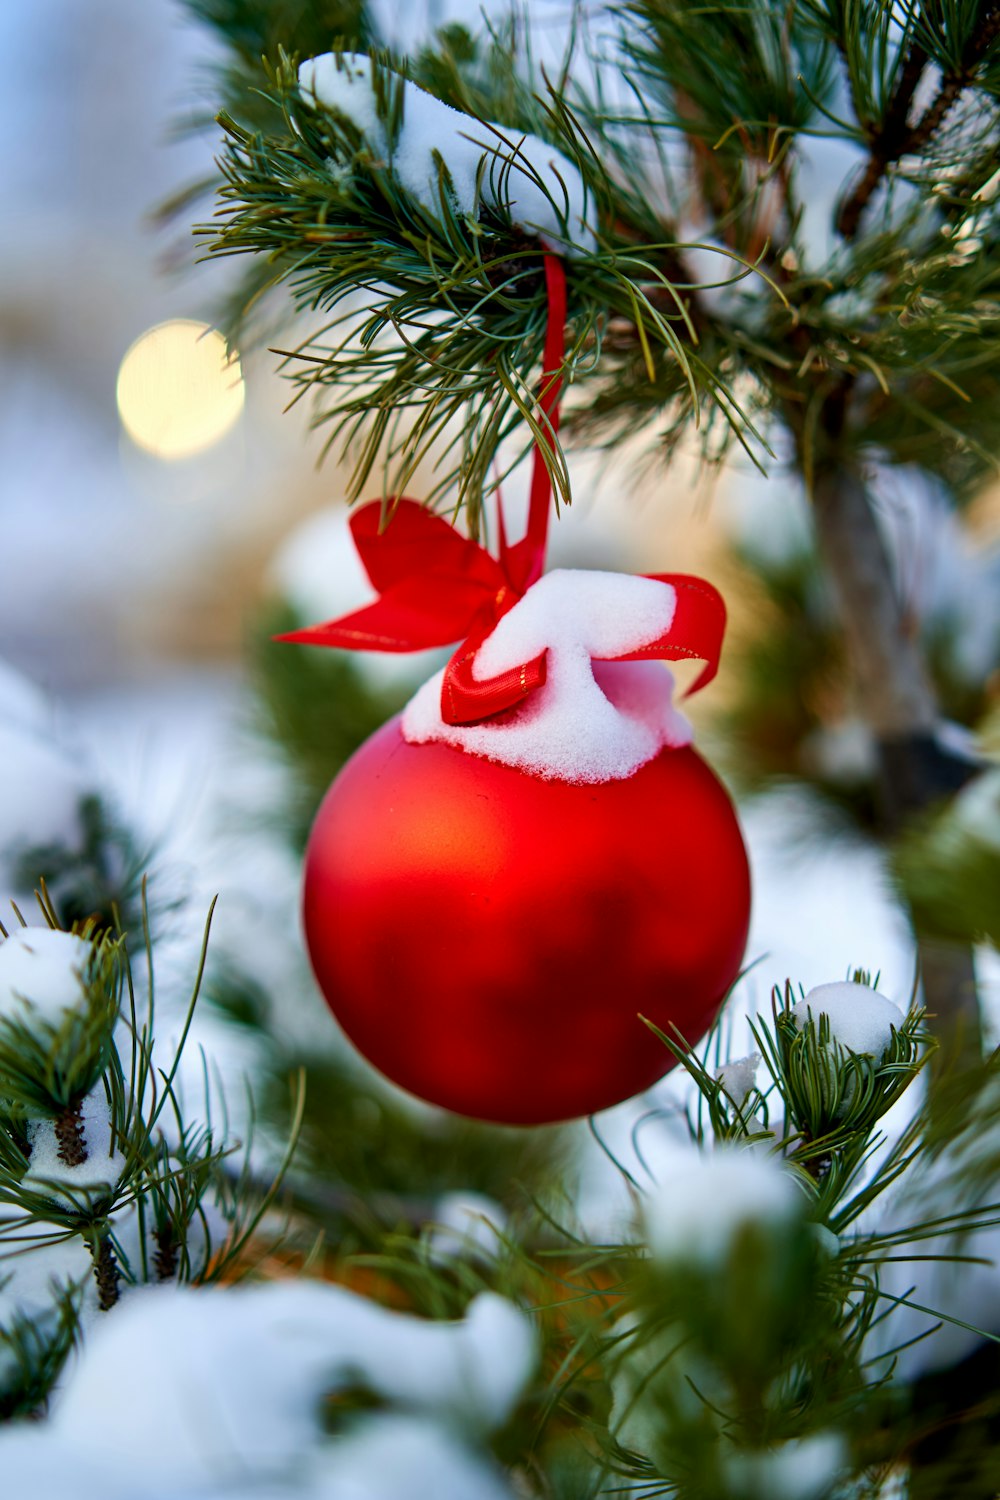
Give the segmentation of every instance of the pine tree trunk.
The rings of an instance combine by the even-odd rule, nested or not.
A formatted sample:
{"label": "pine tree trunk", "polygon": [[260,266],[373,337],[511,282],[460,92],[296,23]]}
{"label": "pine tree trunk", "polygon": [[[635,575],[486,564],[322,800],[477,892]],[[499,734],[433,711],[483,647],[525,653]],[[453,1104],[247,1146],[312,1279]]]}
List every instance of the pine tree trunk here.
{"label": "pine tree trunk", "polygon": [[[878,796],[884,832],[892,838],[911,817],[958,790],[974,773],[973,766],[943,748],[936,737],[937,705],[916,635],[908,629],[895,589],[888,556],[860,472],[837,460],[821,464],[814,479],[812,495],[818,546],[834,588],[862,715],[875,736],[878,759]],[[971,951],[963,945],[942,943],[918,932],[925,1002],[948,1059],[981,1051],[980,1021]]]}
{"label": "pine tree trunk", "polygon": [[895,746],[932,739],[937,715],[934,697],[916,641],[904,624],[892,579],[888,556],[860,475],[844,466],[824,466],[813,482],[813,502],[819,546],[836,592],[862,712],[880,744]]}

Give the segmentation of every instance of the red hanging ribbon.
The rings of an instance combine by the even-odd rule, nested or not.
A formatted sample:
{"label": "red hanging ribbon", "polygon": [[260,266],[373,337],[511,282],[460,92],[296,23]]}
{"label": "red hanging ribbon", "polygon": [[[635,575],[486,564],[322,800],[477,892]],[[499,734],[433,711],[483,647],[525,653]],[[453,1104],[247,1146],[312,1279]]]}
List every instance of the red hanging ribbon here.
{"label": "red hanging ribbon", "polygon": [[[277,640],[350,649],[395,652],[417,651],[464,639],[445,669],[441,705],[443,722],[454,725],[480,722],[518,704],[546,680],[546,654],[484,681],[473,676],[472,666],[480,646],[504,614],[525,594],[543,572],[552,484],[539,447],[535,448],[525,537],[509,546],[498,505],[499,534],[498,559],[417,502],[401,498],[383,529],[383,508],[377,501],[355,510],[349,526],[361,560],[379,597],[374,603],[338,619],[281,635]],[[673,586],[677,602],[670,627],[661,638],[615,660],[698,658],[707,664],[688,692],[710,683],[717,670],[726,617],[723,601],[712,585],[693,576],[644,575]],[[539,399],[539,419],[554,444],[558,428],[566,310],[565,274],[559,257],[547,253],[544,259],[548,304]]]}

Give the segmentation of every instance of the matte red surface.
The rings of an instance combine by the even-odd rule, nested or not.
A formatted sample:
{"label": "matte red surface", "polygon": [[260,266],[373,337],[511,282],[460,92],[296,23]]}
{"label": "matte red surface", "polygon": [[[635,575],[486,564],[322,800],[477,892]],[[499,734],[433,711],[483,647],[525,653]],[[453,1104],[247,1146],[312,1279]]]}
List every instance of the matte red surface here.
{"label": "matte red surface", "polygon": [[718,778],[692,749],[666,750],[628,779],[590,786],[543,780],[441,744],[409,745],[394,718],[363,745],[336,778],[317,815],[306,857],[303,918],[314,970],[332,1011],[363,1055],[394,1082],[424,1099],[470,1116],[520,1125],[584,1116],[634,1095],[668,1071],[673,1057],[639,1019],[640,1012],[666,1031],[674,1024],[692,1045],[705,1033],[740,966],[749,926],[750,886],[746,854],[734,810]]}

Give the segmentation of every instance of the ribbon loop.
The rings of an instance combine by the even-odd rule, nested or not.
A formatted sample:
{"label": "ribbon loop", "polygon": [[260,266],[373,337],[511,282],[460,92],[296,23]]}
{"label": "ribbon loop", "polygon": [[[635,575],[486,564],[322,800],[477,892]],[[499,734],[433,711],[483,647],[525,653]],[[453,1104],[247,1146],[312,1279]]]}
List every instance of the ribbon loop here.
{"label": "ribbon loop", "polygon": [[[474,676],[473,666],[478,650],[498,622],[543,574],[552,482],[539,444],[535,444],[526,531],[522,540],[509,545],[499,509],[499,558],[459,533],[451,524],[411,499],[400,498],[389,511],[378,501],[361,507],[351,516],[351,532],[358,554],[379,597],[374,603],[337,619],[281,635],[278,640],[359,650],[394,652],[418,651],[463,640],[445,668],[441,698],[441,717],[449,725],[477,724],[515,707],[546,681],[546,653],[485,681]],[[692,693],[707,685],[716,674],[726,619],[725,605],[713,585],[691,575],[645,575],[674,588],[676,603],[670,629],[658,640],[612,660],[701,658],[706,666],[687,692]],[[559,425],[559,403],[565,347],[566,293],[563,265],[555,255],[544,255],[548,308],[538,403],[539,424],[555,440]]]}
{"label": "ribbon loop", "polygon": [[[369,579],[380,595],[374,603],[348,615],[278,636],[279,641],[363,650],[398,652],[421,650],[467,638],[448,664],[442,691],[442,715],[454,711],[475,716],[453,722],[473,722],[509,707],[544,681],[544,657],[504,676],[504,686],[481,684],[472,676],[471,659],[498,620],[543,572],[551,496],[551,480],[540,449],[535,446],[526,534],[517,544],[508,544],[501,517],[498,560],[443,519],[410,499],[399,498],[388,513],[378,501],[359,508],[350,519],[352,537]],[[546,253],[544,261],[548,305],[539,402],[540,418],[554,440],[558,430],[566,312],[565,274],[559,257]]]}
{"label": "ribbon loop", "polygon": [[483,681],[473,676],[472,665],[479,648],[492,629],[492,624],[463,643],[450,660],[442,682],[441,715],[445,723],[454,726],[480,723],[518,705],[547,680],[547,651],[543,652],[531,661]]}
{"label": "ribbon loop", "polygon": [[679,574],[649,574],[644,576],[672,587],[675,592],[676,605],[669,630],[661,637],[645,646],[613,659],[618,660],[674,660],[691,659],[704,661],[706,666],[684,694],[689,696],[707,686],[717,674],[727,619],[725,604],[719,591],[706,580],[693,575]]}
{"label": "ribbon loop", "polygon": [[[706,666],[688,689],[686,697],[707,685],[717,673],[726,620],[725,604],[719,592],[707,581],[691,575],[661,574],[644,576],[673,588],[676,603],[670,627],[661,637],[627,653],[593,658],[610,661],[703,659]],[[442,688],[442,720],[452,726],[469,725],[485,721],[519,704],[546,681],[546,651],[531,661],[484,680],[473,675],[473,664],[476,654],[497,621],[491,620],[470,636],[454,654],[448,666]]]}
{"label": "ribbon loop", "polygon": [[361,507],[351,518],[352,536],[368,576],[381,595],[374,603],[343,617],[279,636],[278,640],[359,650],[407,652],[448,645],[467,634],[472,621],[497,598],[507,586],[502,566],[481,546],[461,536],[449,523],[412,500],[400,498],[384,526],[382,507],[377,501]]}

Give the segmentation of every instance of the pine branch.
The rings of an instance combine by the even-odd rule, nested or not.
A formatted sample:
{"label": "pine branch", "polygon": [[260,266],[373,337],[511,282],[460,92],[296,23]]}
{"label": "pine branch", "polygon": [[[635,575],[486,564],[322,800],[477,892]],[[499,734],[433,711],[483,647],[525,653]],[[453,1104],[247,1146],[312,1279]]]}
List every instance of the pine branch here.
{"label": "pine branch", "polygon": [[[298,1115],[278,1178],[263,1190],[253,1184],[245,1161],[242,1175],[227,1170],[235,1148],[213,1129],[207,1078],[204,1124],[187,1124],[174,1084],[205,962],[204,946],[180,1040],[169,1066],[163,1067],[155,1047],[152,953],[144,888],[142,902],[150,991],[144,1020],[140,1018],[123,938],[108,934],[96,939],[49,930],[44,947],[35,928],[4,941],[24,946],[27,996],[15,996],[0,1024],[0,1266],[12,1262],[12,1286],[4,1288],[4,1304],[15,1309],[14,1321],[0,1331],[0,1416],[39,1406],[56,1376],[77,1328],[77,1312],[84,1303],[106,1313],[117,1305],[124,1285],[153,1281],[194,1282],[218,1277],[237,1261],[244,1275],[259,1259],[249,1248],[296,1146]],[[72,1308],[55,1285],[48,1308],[40,1295],[43,1279],[31,1276],[31,1256],[77,1248],[88,1252],[91,1271],[74,1283]],[[47,1013],[30,1000],[30,964],[48,964],[47,985],[65,983],[66,1005]],[[22,1117],[41,1121],[56,1143],[55,1161],[30,1151]],[[18,1317],[21,1267],[28,1273],[24,1296],[32,1317]],[[11,1360],[17,1365],[17,1383],[8,1388]],[[92,1125],[103,1141],[99,1151],[89,1136]],[[128,1000],[122,1017],[121,989]]]}
{"label": "pine branch", "polygon": [[37,1418],[43,1410],[50,1391],[58,1378],[70,1352],[79,1339],[81,1294],[79,1286],[60,1283],[53,1287],[53,1302],[45,1315],[8,1317],[0,1331],[0,1365],[4,1366],[0,1379],[0,1423],[18,1419]]}
{"label": "pine branch", "polygon": [[[4,1113],[57,1120],[79,1106],[80,1101],[93,1089],[109,1067],[114,1052],[113,1029],[119,1013],[122,978],[122,941],[109,933],[94,942],[92,924],[85,924],[79,935],[83,942],[93,941],[87,966],[67,993],[67,1006],[56,1021],[35,1013],[29,1002],[19,1013],[0,1015],[0,1099]],[[63,1126],[67,1149],[75,1153],[80,1147],[74,1144],[76,1126],[68,1115]]]}
{"label": "pine branch", "polygon": [[140,843],[99,797],[90,794],[82,799],[77,810],[82,837],[71,849],[57,843],[29,844],[17,850],[13,875],[15,886],[29,890],[41,888],[51,919],[64,928],[88,926],[88,930],[139,932],[142,924],[140,895],[143,873],[150,865],[156,850]]}
{"label": "pine branch", "polygon": [[849,241],[857,235],[861,219],[872,197],[891,166],[907,155],[918,153],[929,143],[964,90],[974,84],[979,70],[1000,34],[1000,5],[990,4],[978,26],[969,34],[958,65],[944,72],[938,92],[914,125],[908,125],[909,112],[917,86],[930,59],[923,45],[917,40],[911,41],[900,72],[897,87],[885,115],[869,136],[870,156],[859,180],[838,211],[837,229]]}
{"label": "pine branch", "polygon": [[[413,198],[384,163],[374,158],[349,122],[300,95],[294,70],[284,62],[275,77],[273,97],[292,127],[284,137],[253,133],[224,116],[228,138],[220,226],[203,226],[214,254],[265,253],[273,268],[272,284],[287,281],[299,306],[329,314],[331,321],[285,355],[300,395],[337,394],[334,405],[317,411],[316,424],[330,429],[326,442],[357,451],[352,493],[359,493],[379,460],[389,458],[388,493],[403,493],[417,463],[437,449],[452,418],[462,422],[461,462],[443,467],[429,500],[458,484],[458,504],[469,502],[472,527],[477,527],[483,491],[493,486],[492,456],[502,439],[525,427],[536,437],[530,413],[546,313],[540,244],[520,232],[501,208],[484,210],[476,223],[454,214],[443,182],[438,214]],[[624,186],[603,164],[600,143],[591,141],[564,101],[528,95],[511,80],[508,100],[495,99],[495,113],[514,119],[513,131],[527,128],[552,140],[574,165],[609,223],[623,226],[600,253],[578,254],[569,264],[568,379],[584,379],[599,357],[608,320],[619,319],[637,331],[648,376],[689,397],[693,413],[707,394],[725,423],[738,430],[744,420],[727,378],[702,358],[691,284],[679,287],[671,279],[681,267],[675,245],[646,242],[636,254],[637,235],[628,227],[641,197],[633,181]],[[366,319],[336,311],[343,300],[361,290],[372,309]],[[559,454],[542,443],[561,500],[569,500]],[[391,110],[393,73],[377,72]],[[734,280],[745,274],[745,258],[735,254]]]}
{"label": "pine branch", "polygon": [[279,45],[306,55],[328,48],[336,38],[364,46],[376,38],[374,21],[365,0],[182,0],[192,15],[215,32],[248,68],[259,68],[261,57],[273,57]]}

